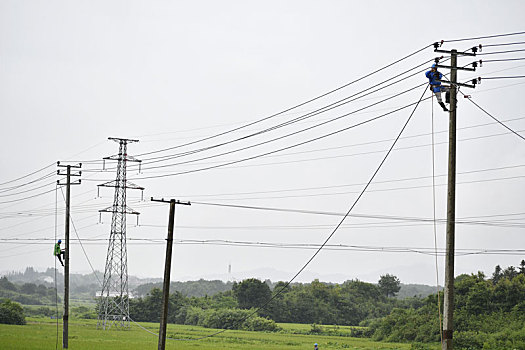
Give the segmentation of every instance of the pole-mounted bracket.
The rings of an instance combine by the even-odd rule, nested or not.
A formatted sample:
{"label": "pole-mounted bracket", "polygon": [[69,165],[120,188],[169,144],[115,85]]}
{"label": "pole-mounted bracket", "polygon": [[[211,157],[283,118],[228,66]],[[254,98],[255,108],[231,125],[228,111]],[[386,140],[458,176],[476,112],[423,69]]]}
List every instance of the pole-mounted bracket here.
{"label": "pole-mounted bracket", "polygon": [[[472,56],[476,56],[476,53],[464,52],[456,52],[457,55]],[[441,53],[452,54],[452,51],[436,49],[435,48],[434,52]]]}
{"label": "pole-mounted bracket", "polygon": [[189,201],[181,201],[173,199],[169,200],[165,200],[164,198],[159,199],[155,199],[152,197],[151,197],[150,201],[154,202],[171,203],[172,201],[176,204],[185,205],[191,205],[191,202]]}
{"label": "pole-mounted bracket", "polygon": [[453,84],[449,81],[447,80],[443,80],[435,79],[440,82],[450,83],[453,85],[459,86],[471,88],[475,88],[475,86],[477,83],[477,79],[474,79],[470,82],[473,84],[458,83],[460,82],[453,83]]}
{"label": "pole-mounted bracket", "polygon": [[438,65],[440,64],[436,65],[437,68],[441,68],[452,69],[468,71],[475,71],[475,68],[459,67],[453,68],[452,66],[444,65]]}

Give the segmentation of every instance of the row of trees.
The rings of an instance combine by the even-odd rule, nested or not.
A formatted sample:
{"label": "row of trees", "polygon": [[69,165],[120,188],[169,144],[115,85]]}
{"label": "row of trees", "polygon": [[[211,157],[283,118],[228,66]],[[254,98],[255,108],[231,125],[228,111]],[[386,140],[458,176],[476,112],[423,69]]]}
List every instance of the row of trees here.
{"label": "row of trees", "polygon": [[5,276],[0,278],[0,298],[6,298],[25,304],[38,305],[55,303],[55,298],[57,297],[55,289],[41,284],[38,285],[33,283],[16,284],[11,282]]}
{"label": "row of trees", "polygon": [[[179,292],[171,293],[170,300],[168,322],[183,324],[193,324],[212,326],[214,316],[218,315],[217,310],[227,310],[232,318],[236,320],[237,315],[244,315],[245,310],[256,310],[260,317],[278,322],[309,323],[349,325],[357,325],[363,320],[385,316],[395,307],[405,308],[417,306],[421,301],[415,298],[403,300],[392,298],[399,289],[400,283],[396,276],[384,275],[377,285],[359,281],[348,281],[342,284],[327,284],[316,280],[311,283],[289,285],[284,282],[277,283],[272,291],[268,283],[255,279],[247,279],[239,283],[234,283],[231,290],[216,294],[211,297],[187,297]],[[162,294],[160,290],[154,287],[147,296],[130,300],[130,315],[134,320],[159,322]],[[274,328],[259,319],[258,323],[263,324],[262,329],[267,330]]]}

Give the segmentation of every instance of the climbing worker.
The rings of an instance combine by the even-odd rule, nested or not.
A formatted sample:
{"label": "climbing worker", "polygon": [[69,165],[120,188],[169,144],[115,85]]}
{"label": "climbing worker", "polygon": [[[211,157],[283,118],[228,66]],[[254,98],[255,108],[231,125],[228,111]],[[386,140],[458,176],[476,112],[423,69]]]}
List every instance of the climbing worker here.
{"label": "climbing worker", "polygon": [[443,111],[448,111],[447,107],[443,102],[441,96],[441,92],[444,91],[446,92],[446,102],[449,103],[449,88],[441,86],[441,81],[437,81],[442,79],[443,74],[437,71],[437,65],[433,64],[430,71],[427,71],[425,74],[429,81],[430,85],[430,89],[435,95],[437,99],[440,106],[442,107]]}
{"label": "climbing worker", "polygon": [[65,250],[62,250],[60,246],[60,245],[62,241],[59,239],[55,245],[54,248],[54,254],[58,259],[63,267],[64,265],[64,264],[62,260],[62,256],[65,257]]}

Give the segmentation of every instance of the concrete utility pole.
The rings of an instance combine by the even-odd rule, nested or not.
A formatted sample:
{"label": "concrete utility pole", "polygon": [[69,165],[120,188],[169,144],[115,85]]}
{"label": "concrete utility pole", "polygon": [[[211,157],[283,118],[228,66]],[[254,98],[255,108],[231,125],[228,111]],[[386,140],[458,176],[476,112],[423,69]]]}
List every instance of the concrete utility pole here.
{"label": "concrete utility pole", "polygon": [[166,331],[168,310],[171,267],[172,254],[173,236],[174,229],[175,207],[176,204],[187,205],[191,205],[191,202],[183,202],[173,199],[167,201],[163,199],[157,200],[152,197],[150,201],[168,203],[170,204],[169,222],[168,225],[168,233],[166,251],[164,275],[163,288],[162,309],[159,334],[158,350],[164,350],[166,341]]}
{"label": "concrete utility pole", "polygon": [[[82,181],[71,183],[71,176],[80,176],[81,172],[74,174],[71,173],[71,168],[81,168],[81,164],[75,166],[67,165],[62,165],[57,161],[57,167],[66,167],[66,172],[65,174],[59,170],[57,171],[57,175],[66,175],[66,201],[65,224],[65,243],[64,266],[64,302],[63,325],[63,348],[68,349],[68,327],[69,305],[69,245],[70,211],[70,186],[73,184],[80,184]],[[56,184],[62,185],[59,180]]]}
{"label": "concrete utility pole", "polygon": [[[442,346],[442,350],[452,350],[454,299],[454,266],[455,244],[455,199],[456,177],[456,122],[457,100],[457,86],[464,86],[474,88],[474,85],[463,84],[457,82],[457,69],[473,71],[476,68],[457,68],[457,61],[458,53],[455,49],[450,51],[438,50],[436,46],[435,52],[449,53],[451,56],[451,66],[436,65],[438,68],[450,68],[450,86],[449,139],[448,179],[447,204],[446,243],[445,278],[444,299],[443,339]],[[463,52],[461,55],[475,56],[476,50],[473,49],[474,53],[469,53]]]}

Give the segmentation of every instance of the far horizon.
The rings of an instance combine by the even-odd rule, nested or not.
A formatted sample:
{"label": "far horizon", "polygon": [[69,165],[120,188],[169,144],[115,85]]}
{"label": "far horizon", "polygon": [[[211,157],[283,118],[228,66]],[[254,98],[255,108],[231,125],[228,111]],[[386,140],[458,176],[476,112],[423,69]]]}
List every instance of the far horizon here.
{"label": "far horizon", "polygon": [[[195,276],[171,276],[171,282],[185,282],[203,280],[209,281],[218,280],[225,282],[238,282],[250,278],[256,278],[263,281],[268,280],[272,282],[287,281],[292,276],[291,272],[282,271],[272,268],[263,268],[241,271],[234,273],[210,274]],[[342,283],[349,280],[357,280],[370,283],[377,283],[381,276],[387,274],[393,275],[399,278],[402,284],[409,285],[415,285],[436,286],[435,281],[412,280],[403,278],[406,275],[400,270],[398,272],[392,271],[377,272],[375,276],[371,273],[352,276],[341,274],[322,274],[311,271],[306,271],[297,278],[294,282],[301,283],[309,283],[315,280],[326,283]],[[0,276],[7,276],[18,273],[24,273],[27,268],[31,268],[40,273],[47,271],[47,269],[52,269],[55,267],[43,267],[27,266],[18,270],[4,270],[0,271]],[[140,274],[129,273],[129,278],[136,278],[142,280],[157,280],[162,281],[163,276],[147,276]],[[91,275],[94,271],[80,270],[78,271],[71,271],[72,274]],[[463,274],[475,274],[480,271],[472,271],[464,272],[456,272],[455,276]],[[489,278],[493,271],[482,271]],[[103,271],[95,270],[99,276],[103,276]],[[500,266],[504,269],[509,266]],[[515,267],[520,265],[516,263]],[[412,272],[415,269],[411,267]]]}

